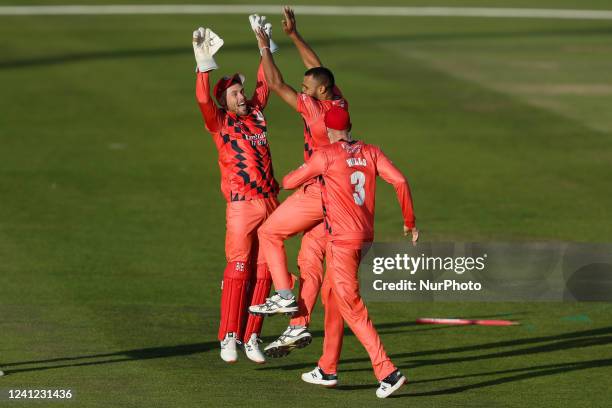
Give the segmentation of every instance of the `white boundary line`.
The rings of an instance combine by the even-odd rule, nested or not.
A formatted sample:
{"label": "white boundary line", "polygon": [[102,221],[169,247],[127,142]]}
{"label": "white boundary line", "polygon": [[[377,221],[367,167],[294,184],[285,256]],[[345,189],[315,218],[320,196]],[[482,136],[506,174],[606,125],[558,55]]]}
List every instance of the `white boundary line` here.
{"label": "white boundary line", "polygon": [[[521,8],[487,8],[465,7],[381,7],[359,6],[295,6],[295,10],[301,15],[356,16],[413,16],[446,17],[532,18],[563,19],[612,20],[612,10],[537,9]],[[146,14],[223,14],[280,13],[281,5],[185,5],[91,5],[87,6],[75,5],[41,6],[0,6],[0,16],[41,15],[123,15]]]}

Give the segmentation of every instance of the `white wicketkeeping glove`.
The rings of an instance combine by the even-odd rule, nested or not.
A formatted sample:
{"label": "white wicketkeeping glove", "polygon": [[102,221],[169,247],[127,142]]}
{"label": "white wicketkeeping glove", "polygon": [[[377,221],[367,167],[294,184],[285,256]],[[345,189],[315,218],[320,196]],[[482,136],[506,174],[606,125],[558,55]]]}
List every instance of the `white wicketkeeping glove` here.
{"label": "white wicketkeeping glove", "polygon": [[197,70],[201,72],[207,72],[218,68],[218,67],[213,57],[216,52],[221,48],[224,43],[224,41],[210,29],[201,27],[193,32],[193,45],[194,53],[197,64]]}
{"label": "white wicketkeeping glove", "polygon": [[251,26],[252,30],[256,33],[259,28],[263,29],[267,35],[270,39],[270,52],[273,53],[277,51],[279,47],[277,45],[272,39],[272,24],[266,21],[266,16],[260,16],[256,14],[249,15],[249,19]]}

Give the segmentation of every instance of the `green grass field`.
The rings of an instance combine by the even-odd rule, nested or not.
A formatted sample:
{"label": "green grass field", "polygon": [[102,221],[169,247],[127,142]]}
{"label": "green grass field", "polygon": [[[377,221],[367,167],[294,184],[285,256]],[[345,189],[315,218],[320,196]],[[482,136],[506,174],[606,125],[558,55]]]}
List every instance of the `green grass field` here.
{"label": "green grass field", "polygon": [[[301,382],[299,374],[314,367],[322,347],[322,309],[319,305],[312,328],[317,337],[310,347],[259,367],[243,359],[229,367],[218,358],[217,328],[220,278],[224,267],[224,209],[214,146],[204,129],[194,96],[194,62],[190,42],[192,29],[209,25],[226,40],[217,58],[221,73],[240,71],[247,75],[247,89],[251,90],[259,55],[246,16],[151,16],[0,17],[0,368],[8,374],[0,379],[0,388],[72,388],[76,401],[64,405],[83,407],[335,406],[488,407],[605,407],[612,398],[612,305],[603,303],[369,303],[370,313],[394,362],[408,375],[410,384],[389,401],[376,401],[376,383],[366,354],[353,335],[347,332],[337,390],[319,389]],[[355,137],[380,145],[410,179],[423,240],[534,240],[610,242],[612,238],[610,172],[612,157],[612,21],[441,18],[297,17],[300,30],[335,74],[351,105]],[[280,177],[302,162],[302,130],[300,118],[273,95],[267,114],[276,174]],[[377,209],[377,241],[401,240],[401,216],[391,187],[380,185]],[[523,325],[509,328],[416,326],[413,322],[419,316],[499,316],[520,320]],[[279,30],[280,16],[270,16],[281,51],[275,57],[287,81],[299,87],[303,69],[297,53]],[[610,6],[605,1],[541,1],[435,2],[441,4],[599,8]],[[271,318],[264,327],[264,340],[272,340],[286,326],[286,318]],[[1,401],[8,406],[45,406],[41,403]],[[289,241],[289,255],[294,261],[299,240]]]}

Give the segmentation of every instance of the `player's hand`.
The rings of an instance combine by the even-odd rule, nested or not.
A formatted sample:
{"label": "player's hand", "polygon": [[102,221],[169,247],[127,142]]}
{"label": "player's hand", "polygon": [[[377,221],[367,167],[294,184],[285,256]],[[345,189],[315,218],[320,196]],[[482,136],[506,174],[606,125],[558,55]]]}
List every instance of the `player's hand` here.
{"label": "player's hand", "polygon": [[408,228],[405,224],[403,228],[404,232],[404,236],[408,236],[411,235],[411,239],[413,246],[414,244],[415,247],[419,237],[419,231],[416,227],[412,228]]}
{"label": "player's hand", "polygon": [[283,6],[283,14],[282,27],[285,34],[289,36],[297,33],[297,29],[295,17],[293,9],[288,6]]}
{"label": "player's hand", "polygon": [[[276,44],[272,39],[272,27],[271,23],[267,23],[266,16],[260,16],[256,14],[253,14],[249,16],[251,27],[254,32],[256,36],[258,36],[258,32],[261,28],[264,31],[269,39],[269,43],[268,47],[272,53],[276,52],[278,50],[278,46]],[[260,43],[260,52],[263,47],[262,47]],[[258,44],[259,42],[259,36],[258,38]]]}
{"label": "player's hand", "polygon": [[216,52],[223,46],[224,42],[220,37],[211,30],[207,28],[201,27],[194,31],[192,40],[195,58],[197,65],[197,69],[201,72],[207,72],[218,68],[218,67],[213,57]]}
{"label": "player's hand", "polygon": [[270,49],[271,52],[271,41],[269,37],[265,31],[261,28],[257,28],[256,32],[256,36],[258,41],[258,45],[260,50],[261,51],[266,48]]}
{"label": "player's hand", "polygon": [[249,15],[249,20],[251,27],[255,34],[257,34],[258,29],[261,27],[261,17],[257,14],[253,14]]}

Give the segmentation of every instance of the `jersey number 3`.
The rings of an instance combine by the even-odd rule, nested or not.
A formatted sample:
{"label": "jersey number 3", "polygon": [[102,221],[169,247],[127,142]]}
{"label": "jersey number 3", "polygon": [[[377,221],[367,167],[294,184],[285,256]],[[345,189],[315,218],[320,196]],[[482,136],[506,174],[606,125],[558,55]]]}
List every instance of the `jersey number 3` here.
{"label": "jersey number 3", "polygon": [[364,173],[360,171],[355,171],[350,175],[351,180],[351,184],[354,185],[354,190],[353,197],[355,202],[358,206],[362,206],[364,204],[365,200],[366,193],[364,189],[366,179]]}

